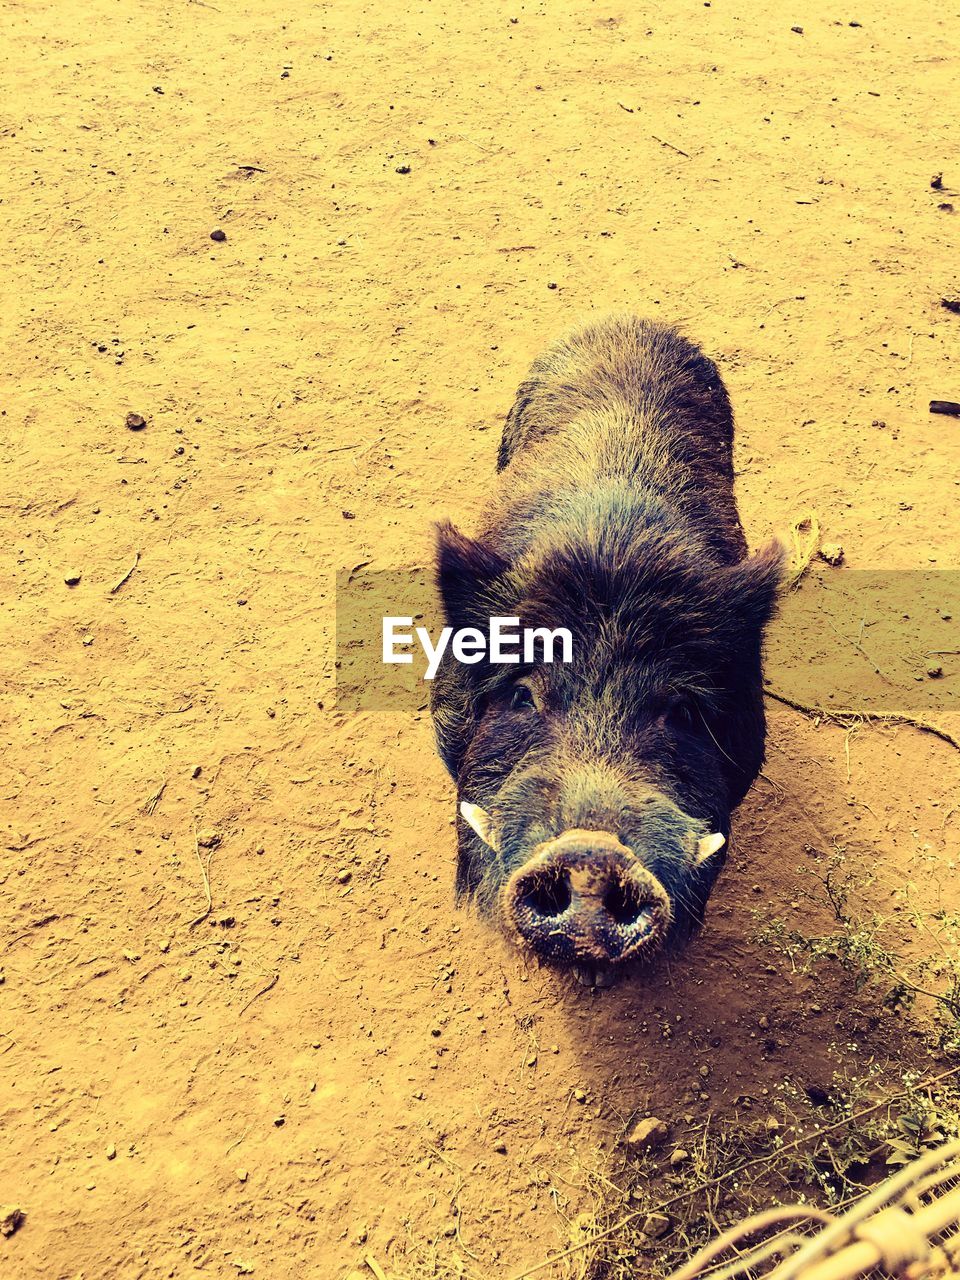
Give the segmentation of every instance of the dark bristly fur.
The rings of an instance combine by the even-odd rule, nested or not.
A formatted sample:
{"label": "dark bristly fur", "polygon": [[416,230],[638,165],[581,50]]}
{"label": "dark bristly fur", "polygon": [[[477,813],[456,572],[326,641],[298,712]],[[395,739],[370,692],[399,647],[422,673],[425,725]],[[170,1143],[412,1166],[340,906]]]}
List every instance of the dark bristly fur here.
{"label": "dark bristly fur", "polygon": [[[774,542],[749,559],[733,495],[732,408],[716,367],[699,349],[671,328],[627,315],[592,323],[554,345],[534,363],[508,416],[498,457],[499,484],[474,540],[445,523],[439,528],[438,578],[449,625],[486,625],[491,615],[519,616],[523,626],[569,627],[573,634],[573,663],[524,667],[444,663],[433,685],[432,708],[440,751],[462,798],[489,810],[500,834],[499,855],[487,848],[463,822],[459,824],[458,888],[498,912],[500,887],[536,848],[570,827],[609,831],[663,883],[672,903],[675,934],[698,925],[723,855],[698,867],[690,856],[691,839],[709,831],[729,832],[729,818],[762,767],[764,748],[761,654],[763,632],[774,608],[783,552]],[[537,708],[515,706],[514,685],[521,678],[532,687]]]}

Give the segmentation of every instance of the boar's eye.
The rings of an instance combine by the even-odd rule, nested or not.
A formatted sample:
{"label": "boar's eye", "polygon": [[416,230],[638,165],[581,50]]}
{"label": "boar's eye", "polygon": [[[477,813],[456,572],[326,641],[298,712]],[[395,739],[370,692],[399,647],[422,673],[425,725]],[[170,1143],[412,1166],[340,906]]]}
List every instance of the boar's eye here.
{"label": "boar's eye", "polygon": [[513,686],[510,696],[510,710],[536,710],[536,703],[530,688],[524,684],[520,683]]}

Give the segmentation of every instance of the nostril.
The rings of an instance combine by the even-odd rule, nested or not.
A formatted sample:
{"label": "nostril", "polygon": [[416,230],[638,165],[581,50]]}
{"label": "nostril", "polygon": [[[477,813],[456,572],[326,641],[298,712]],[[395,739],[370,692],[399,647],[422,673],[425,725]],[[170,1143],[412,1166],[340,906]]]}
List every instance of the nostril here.
{"label": "nostril", "polygon": [[615,878],[605,893],[603,899],[604,908],[618,925],[627,926],[634,925],[643,913],[648,904],[641,894],[638,887],[628,880],[625,884],[620,878]]}
{"label": "nostril", "polygon": [[559,917],[571,906],[572,897],[568,876],[563,869],[550,868],[541,870],[530,878],[520,894],[521,902],[537,915],[541,917]]}

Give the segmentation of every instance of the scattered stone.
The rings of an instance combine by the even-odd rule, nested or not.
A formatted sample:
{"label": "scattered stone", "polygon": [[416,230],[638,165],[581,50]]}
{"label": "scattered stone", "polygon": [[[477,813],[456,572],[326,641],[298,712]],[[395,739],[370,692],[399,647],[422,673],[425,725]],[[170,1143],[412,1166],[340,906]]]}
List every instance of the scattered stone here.
{"label": "scattered stone", "polygon": [[21,1225],[25,1216],[23,1212],[19,1207],[11,1205],[0,1206],[0,1235],[7,1237],[12,1236]]}
{"label": "scattered stone", "polygon": [[507,1147],[505,1142],[501,1139],[493,1143],[493,1150],[497,1153],[504,1155],[507,1155]]}
{"label": "scattered stone", "polygon": [[960,416],[960,403],[951,401],[931,400],[929,407],[930,413],[951,416]]}
{"label": "scattered stone", "polygon": [[239,1182],[244,1183],[247,1181],[249,1174],[247,1169],[243,1168],[238,1168],[236,1171],[236,1175]]}
{"label": "scattered stone", "polygon": [[662,1146],[669,1136],[669,1129],[666,1123],[655,1117],[648,1117],[637,1122],[626,1135],[625,1144],[632,1152],[644,1152],[650,1150],[655,1150]]}
{"label": "scattered stone", "polygon": [[708,1064],[703,1064],[699,1069],[699,1074],[701,1078],[706,1079],[709,1077],[711,1070]]}
{"label": "scattered stone", "polygon": [[829,1092],[817,1084],[811,1083],[804,1086],[804,1091],[808,1099],[813,1106],[824,1107],[830,1105],[833,1101]]}
{"label": "scattered stone", "polygon": [[932,679],[938,679],[943,677],[943,669],[941,665],[933,665],[933,664],[927,667],[926,672],[927,676]]}
{"label": "scattered stone", "polygon": [[960,314],[960,298],[949,298],[943,297],[941,300],[941,306],[948,311],[955,314]]}
{"label": "scattered stone", "polygon": [[765,1015],[761,1015],[758,1021],[758,1027],[764,1030],[769,1029],[770,1025],[769,1018]]}
{"label": "scattered stone", "polygon": [[792,32],[800,35],[804,35],[804,28],[800,26],[792,26],[791,29]]}
{"label": "scattered stone", "polygon": [[659,1239],[667,1233],[671,1227],[671,1219],[662,1213],[654,1213],[647,1216],[644,1222],[642,1229],[644,1233],[653,1239]]}
{"label": "scattered stone", "polygon": [[676,1167],[684,1163],[690,1159],[690,1154],[687,1150],[678,1147],[671,1153],[669,1161],[672,1167]]}
{"label": "scattered stone", "polygon": [[201,775],[202,770],[202,766],[196,764],[191,771],[191,778],[196,779]]}
{"label": "scattered stone", "polygon": [[781,1126],[779,1120],[774,1115],[769,1115],[764,1122],[764,1126],[767,1133],[771,1135],[775,1134],[780,1131]]}
{"label": "scattered stone", "polygon": [[348,869],[344,868],[339,871],[336,878],[339,883],[344,884],[349,883],[352,878],[352,872]]}
{"label": "scattered stone", "polygon": [[943,177],[942,173],[937,173],[930,179],[930,188],[936,190],[942,190],[943,186]]}
{"label": "scattered stone", "polygon": [[116,1159],[117,1154],[117,1150],[114,1144],[112,1143],[107,1146],[105,1154],[108,1161],[112,1161]]}
{"label": "scattered stone", "polygon": [[285,1122],[285,1116],[281,1114],[275,1117],[273,1122],[276,1128],[284,1127]]}
{"label": "scattered stone", "polygon": [[573,1096],[576,1101],[581,1104],[585,1103],[587,1099],[587,1093],[581,1088],[576,1088],[573,1092]]}
{"label": "scattered stone", "polygon": [[220,833],[212,829],[204,829],[197,834],[197,844],[202,848],[206,848],[213,849],[221,843],[222,838]]}
{"label": "scattered stone", "polygon": [[220,243],[225,242],[227,239],[226,233],[220,228],[213,230],[210,234],[210,239],[215,242]]}
{"label": "scattered stone", "polygon": [[65,573],[64,581],[67,586],[73,587],[79,584],[81,580],[81,572],[78,570],[72,570]]}
{"label": "scattered stone", "polygon": [[403,165],[397,166],[395,172],[401,175],[405,175],[411,173],[411,166],[404,164]]}
{"label": "scattered stone", "polygon": [[838,566],[844,561],[844,549],[840,543],[824,543],[821,547],[819,553],[821,558],[829,564],[833,566]]}
{"label": "scattered stone", "polygon": [[136,431],[144,429],[146,425],[146,420],[141,414],[134,412],[130,412],[126,415],[125,424],[128,429]]}

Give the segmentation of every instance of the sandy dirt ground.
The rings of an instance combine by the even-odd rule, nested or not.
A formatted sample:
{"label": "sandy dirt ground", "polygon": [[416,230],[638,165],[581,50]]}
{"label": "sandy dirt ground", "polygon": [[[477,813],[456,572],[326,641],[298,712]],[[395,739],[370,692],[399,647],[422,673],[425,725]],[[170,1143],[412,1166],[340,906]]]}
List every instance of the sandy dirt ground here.
{"label": "sandy dirt ground", "polygon": [[[334,698],[334,573],[345,565],[426,563],[436,515],[469,524],[491,479],[500,423],[526,365],[542,345],[584,315],[624,307],[683,323],[719,362],[737,408],[740,506],[753,544],[812,508],[850,567],[947,568],[957,563],[960,425],[927,413],[929,398],[960,399],[960,319],[939,304],[959,291],[958,15],[940,2],[667,0],[657,3],[246,3],[9,0],[0,16],[3,163],[0,178],[2,557],[0,1198],[26,1215],[0,1246],[0,1273],[17,1280],[256,1276],[275,1280],[384,1275],[512,1277],[571,1241],[569,1221],[592,1208],[591,1168],[623,1187],[623,1125],[650,1112],[670,1120],[681,1146],[862,1072],[882,1080],[945,1066],[919,1017],[866,999],[840,966],[809,975],[763,939],[757,920],[778,917],[813,933],[830,931],[832,913],[808,874],[839,849],[873,908],[905,889],[921,912],[960,906],[956,872],[958,752],[904,724],[845,729],[772,705],[768,768],[739,814],[732,854],[701,939],[642,986],[596,994],[536,970],[452,898],[453,798],[425,714],[346,714]],[[538,1275],[578,1274],[576,1257]]]}

